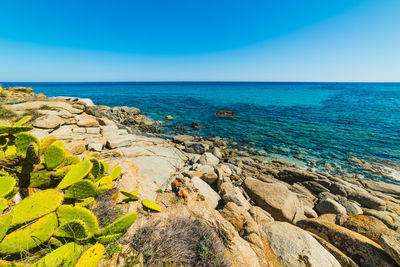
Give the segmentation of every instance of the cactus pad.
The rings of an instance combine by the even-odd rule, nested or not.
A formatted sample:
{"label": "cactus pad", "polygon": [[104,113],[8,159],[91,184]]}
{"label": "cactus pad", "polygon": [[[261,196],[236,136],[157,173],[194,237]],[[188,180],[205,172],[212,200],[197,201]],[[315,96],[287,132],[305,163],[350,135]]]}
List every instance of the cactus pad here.
{"label": "cactus pad", "polygon": [[154,211],[161,212],[161,207],[157,204],[154,202],[147,199],[143,199],[142,202],[143,206],[149,209]]}
{"label": "cactus pad", "polygon": [[96,233],[96,236],[103,236],[112,235],[123,232],[127,229],[133,224],[137,217],[137,213],[133,211],[133,213],[128,214],[110,224],[103,228],[98,230]]}
{"label": "cactus pad", "polygon": [[82,220],[76,219],[67,222],[63,224],[58,228],[56,230],[53,235],[60,237],[73,238],[77,240],[83,240],[88,238],[89,237],[89,233],[86,225]]}
{"label": "cactus pad", "polygon": [[104,166],[99,160],[95,158],[91,158],[90,160],[93,166],[91,172],[95,178],[95,181],[99,180],[104,174]]}
{"label": "cactus pad", "polygon": [[60,141],[55,141],[47,148],[44,154],[45,163],[48,170],[49,169],[53,169],[55,168],[63,162],[65,153],[65,148],[64,144]]}
{"label": "cactus pad", "polygon": [[99,191],[102,192],[103,192],[109,189],[113,186],[113,182],[111,178],[111,176],[105,176],[103,177],[95,183],[98,188]]}
{"label": "cactus pad", "polygon": [[97,194],[97,188],[94,183],[89,180],[85,179],[84,179],[72,185],[68,188],[66,189],[65,194],[65,198],[70,198],[81,199],[89,197],[95,197]]}
{"label": "cactus pad", "polygon": [[16,180],[13,178],[9,176],[0,176],[0,197],[3,197],[10,193],[13,189],[16,183]]}
{"label": "cactus pad", "polygon": [[89,197],[81,200],[83,201],[79,203],[74,204],[77,206],[84,207],[85,207],[92,203],[95,200],[94,197]]}
{"label": "cactus pad", "polygon": [[88,175],[92,167],[92,164],[87,160],[83,160],[83,161],[73,166],[71,169],[62,180],[58,186],[58,188],[63,189],[64,189],[73,184],[79,181]]}
{"label": "cactus pad", "polygon": [[96,241],[98,241],[98,242],[103,244],[107,244],[114,241],[120,237],[121,235],[122,237],[122,233],[118,233],[116,234],[108,235],[95,237]]}
{"label": "cactus pad", "polygon": [[48,189],[46,190],[37,192],[28,197],[24,199],[13,208],[13,217],[11,225],[12,226],[18,225],[23,223],[28,222],[53,211],[60,206],[63,200],[63,194],[60,190],[54,189]]}
{"label": "cactus pad", "polygon": [[97,267],[104,253],[105,249],[106,248],[102,245],[103,244],[97,243],[84,252],[82,256],[79,259],[75,266],[76,267]]}
{"label": "cactus pad", "polygon": [[28,122],[31,118],[31,116],[25,116],[23,117],[15,123],[14,122],[13,126],[21,126]]}
{"label": "cactus pad", "polygon": [[0,253],[9,254],[17,253],[25,251],[28,251],[33,248],[48,240],[51,236],[54,230],[57,226],[57,217],[54,213],[50,213],[28,226],[19,229],[7,235],[0,244]]}
{"label": "cactus pad", "polygon": [[57,215],[60,223],[60,225],[62,225],[71,221],[76,220],[80,220],[84,223],[87,228],[88,233],[88,237],[90,237],[94,234],[98,227],[98,224],[97,219],[93,213],[89,210],[83,207],[68,205],[61,205],[57,211]]}
{"label": "cactus pad", "polygon": [[34,172],[33,171],[30,175],[30,187],[40,187],[46,185],[48,185],[51,181],[51,177],[52,173],[51,171],[43,170],[42,171]]}
{"label": "cactus pad", "polygon": [[137,190],[133,190],[135,191],[129,192],[124,190],[120,190],[120,193],[127,197],[130,200],[139,200],[139,197],[137,195],[139,191]]}
{"label": "cactus pad", "polygon": [[2,240],[9,228],[12,220],[12,213],[8,213],[0,216],[0,241]]}
{"label": "cactus pad", "polygon": [[119,166],[117,166],[113,168],[110,175],[112,179],[113,180],[117,179],[120,176],[121,172],[121,167]]}
{"label": "cactus pad", "polygon": [[35,143],[39,146],[40,144],[39,139],[34,135],[29,133],[23,132],[18,134],[17,134],[15,138],[15,145],[17,149],[17,152],[25,154],[28,148],[28,147],[31,143]]}
{"label": "cactus pad", "polygon": [[72,242],[64,245],[58,248],[45,256],[37,262],[31,266],[34,266],[32,267],[63,266],[73,266],[76,262],[82,250],[82,246],[76,243]]}
{"label": "cactus pad", "polygon": [[33,127],[29,126],[18,126],[4,125],[0,125],[0,134],[15,134],[17,133],[29,131],[33,129]]}
{"label": "cactus pad", "polygon": [[8,209],[8,201],[6,199],[2,198],[0,198],[0,215],[7,207]]}
{"label": "cactus pad", "polygon": [[56,141],[56,138],[53,136],[48,136],[46,137],[42,139],[41,138],[40,145],[40,150],[42,154],[43,154],[52,143]]}

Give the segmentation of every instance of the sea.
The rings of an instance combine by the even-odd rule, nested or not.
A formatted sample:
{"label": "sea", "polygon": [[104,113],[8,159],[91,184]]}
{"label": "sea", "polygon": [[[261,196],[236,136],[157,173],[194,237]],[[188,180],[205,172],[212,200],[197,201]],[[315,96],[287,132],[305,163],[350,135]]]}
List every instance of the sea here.
{"label": "sea", "polygon": [[[303,83],[281,82],[118,82],[84,83],[44,83],[2,82],[2,87],[17,86],[31,86],[36,93],[42,93],[48,96],[72,96],[92,99],[95,104],[111,106],[130,106],[139,108],[143,113],[156,121],[159,128],[165,135],[188,134],[202,136],[206,138],[221,138],[240,151],[250,151],[258,154],[266,160],[282,160],[303,167],[350,177],[380,180],[400,184],[400,83]],[[222,118],[214,115],[218,110],[230,110],[236,112],[239,116]],[[193,122],[201,125],[200,129],[190,127]],[[165,120],[166,115],[172,115],[174,120]]]}

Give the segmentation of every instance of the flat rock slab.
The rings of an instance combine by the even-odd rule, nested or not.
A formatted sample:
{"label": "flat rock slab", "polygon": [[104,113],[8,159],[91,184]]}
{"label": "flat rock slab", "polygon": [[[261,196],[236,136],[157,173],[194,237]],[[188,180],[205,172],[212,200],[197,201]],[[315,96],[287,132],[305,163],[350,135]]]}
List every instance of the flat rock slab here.
{"label": "flat rock slab", "polygon": [[322,266],[341,266],[341,264],[318,242],[307,232],[297,227],[285,222],[272,222],[265,225],[262,229],[263,233],[263,237],[269,244],[273,251],[278,257],[284,266],[307,266],[311,267],[313,266],[317,267]]}
{"label": "flat rock slab", "polygon": [[385,235],[387,234],[382,235],[378,241],[379,243],[382,247],[396,262],[396,263],[400,265],[400,236],[397,232],[397,234]]}
{"label": "flat rock slab", "polygon": [[53,129],[59,126],[63,123],[63,119],[60,117],[56,115],[47,115],[40,117],[33,122],[33,126],[37,128],[46,129]]}
{"label": "flat rock slab", "polygon": [[192,183],[194,187],[195,188],[203,195],[206,200],[211,206],[212,208],[216,208],[217,207],[220,200],[221,199],[217,192],[214,191],[206,182],[201,179],[197,177],[193,177],[191,180]]}
{"label": "flat rock slab", "polygon": [[62,109],[66,110],[71,113],[74,114],[80,114],[84,112],[80,109],[73,108],[70,104],[63,101],[33,101],[31,102],[27,102],[16,104],[10,105],[6,105],[5,108],[12,111],[17,111],[34,110],[47,108]]}
{"label": "flat rock slab", "polygon": [[300,221],[296,224],[300,227],[319,236],[336,247],[348,256],[358,264],[364,266],[396,266],[396,264],[390,257],[377,243],[362,235],[345,228],[332,223],[314,219]]}

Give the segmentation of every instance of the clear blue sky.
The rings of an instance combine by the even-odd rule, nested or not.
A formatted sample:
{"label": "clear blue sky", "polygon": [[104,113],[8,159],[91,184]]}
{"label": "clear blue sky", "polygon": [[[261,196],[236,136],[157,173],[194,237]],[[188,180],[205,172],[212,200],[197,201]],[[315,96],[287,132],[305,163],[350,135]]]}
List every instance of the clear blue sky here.
{"label": "clear blue sky", "polygon": [[129,0],[97,1],[85,0],[24,0],[12,1],[0,0],[0,81],[183,81],[187,80],[202,81],[228,80],[247,81],[400,81],[400,0],[303,0],[248,0],[244,1],[228,0]]}

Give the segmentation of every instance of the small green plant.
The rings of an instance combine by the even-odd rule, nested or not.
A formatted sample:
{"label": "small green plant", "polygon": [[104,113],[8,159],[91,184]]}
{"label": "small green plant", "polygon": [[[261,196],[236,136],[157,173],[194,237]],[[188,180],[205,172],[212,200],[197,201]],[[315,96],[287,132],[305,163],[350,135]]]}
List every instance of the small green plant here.
{"label": "small green plant", "polygon": [[114,256],[113,255],[120,252],[122,248],[121,244],[116,243],[112,243],[107,246],[106,253],[105,253],[108,259],[110,259]]}

